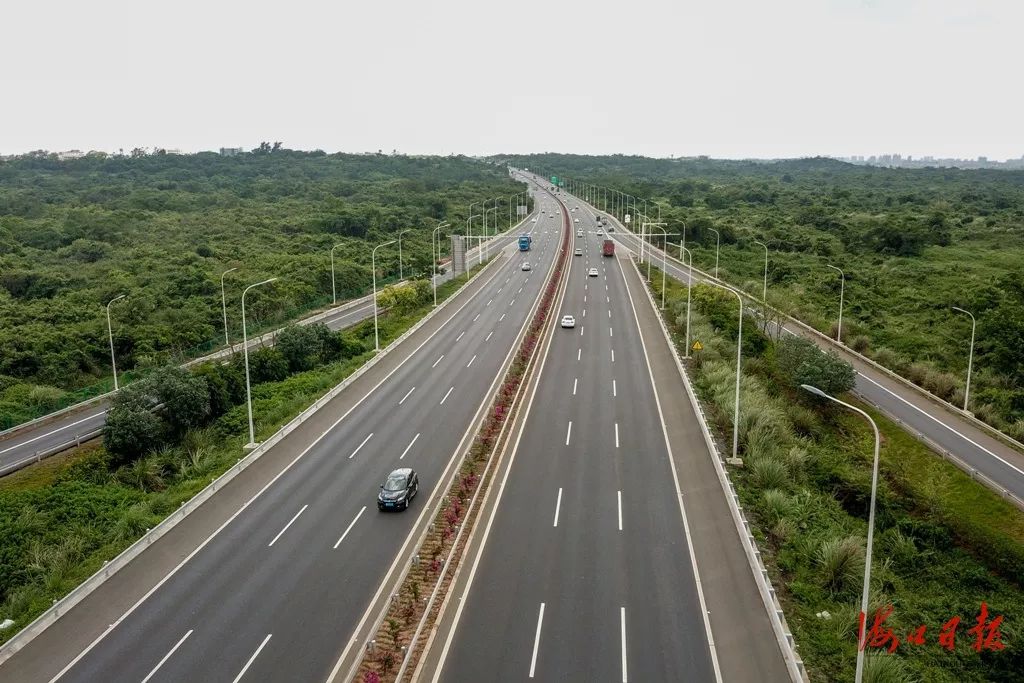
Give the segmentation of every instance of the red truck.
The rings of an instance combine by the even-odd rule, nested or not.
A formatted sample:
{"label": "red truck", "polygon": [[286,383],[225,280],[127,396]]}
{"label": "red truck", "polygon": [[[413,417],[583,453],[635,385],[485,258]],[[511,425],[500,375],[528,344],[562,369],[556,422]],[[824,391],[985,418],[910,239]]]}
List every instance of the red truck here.
{"label": "red truck", "polygon": [[608,257],[614,257],[614,247],[615,249],[614,241],[610,239],[604,239],[602,247],[602,252],[603,256]]}

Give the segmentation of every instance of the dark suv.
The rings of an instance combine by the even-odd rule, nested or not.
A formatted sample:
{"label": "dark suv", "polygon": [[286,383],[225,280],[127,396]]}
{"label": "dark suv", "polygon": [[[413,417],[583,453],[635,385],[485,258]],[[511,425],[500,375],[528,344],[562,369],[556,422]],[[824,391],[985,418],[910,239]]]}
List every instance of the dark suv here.
{"label": "dark suv", "polygon": [[400,468],[391,472],[381,486],[377,502],[379,510],[402,510],[407,509],[411,501],[418,492],[418,475],[410,468]]}

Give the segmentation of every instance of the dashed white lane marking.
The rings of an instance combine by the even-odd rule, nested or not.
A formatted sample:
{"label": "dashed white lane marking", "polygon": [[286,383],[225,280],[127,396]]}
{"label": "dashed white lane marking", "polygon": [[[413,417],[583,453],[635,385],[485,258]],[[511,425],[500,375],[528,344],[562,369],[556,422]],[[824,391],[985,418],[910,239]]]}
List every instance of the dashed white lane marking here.
{"label": "dashed white lane marking", "polygon": [[271,638],[272,634],[267,634],[267,635],[260,645],[253,654],[239,673],[235,678],[232,683],[238,683],[265,646]]}
{"label": "dashed white lane marking", "polygon": [[625,610],[624,606],[620,608],[621,636],[621,647],[622,669],[622,683],[628,683],[626,647],[626,633]]}
{"label": "dashed white lane marking", "polygon": [[540,603],[540,608],[538,618],[534,644],[529,673],[529,678],[533,678],[535,673],[536,661],[538,652],[545,606],[545,603]]}
{"label": "dashed white lane marking", "polygon": [[611,362],[613,363],[615,362],[615,358],[614,349],[612,349],[611,352]]}
{"label": "dashed white lane marking", "polygon": [[619,430],[618,423],[615,423],[615,444],[616,448],[619,448]]}
{"label": "dashed white lane marking", "polygon": [[464,331],[460,333],[455,341],[457,342],[461,340],[465,333],[465,331]]}
{"label": "dashed white lane marking", "polygon": [[336,550],[346,537],[361,516],[366,510],[366,506],[363,506],[359,512],[350,523],[336,543],[332,548]]}
{"label": "dashed white lane marking", "polygon": [[577,360],[579,361],[581,358],[581,353],[582,349],[580,348],[578,349],[578,353]]}
{"label": "dashed white lane marking", "polygon": [[617,397],[617,389],[616,380],[612,380],[613,397]]}
{"label": "dashed white lane marking", "polygon": [[574,397],[577,393],[577,388],[578,378],[574,378],[573,391],[573,392]]}
{"label": "dashed white lane marking", "polygon": [[402,405],[407,398],[415,391],[416,387],[414,386],[408,391],[398,403],[398,405]]}
{"label": "dashed white lane marking", "polygon": [[622,518],[622,501],[621,490],[617,491],[618,511],[618,530],[622,531],[623,527]]}
{"label": "dashed white lane marking", "polygon": [[440,402],[439,406],[440,405],[443,405],[446,400],[452,392],[454,388],[454,386],[452,386],[447,392]]}
{"label": "dashed white lane marking", "polygon": [[157,664],[142,681],[142,683],[147,683],[153,676],[174,653],[189,636],[193,633],[193,629],[189,629],[185,634]]}
{"label": "dashed white lane marking", "polygon": [[467,364],[467,366],[465,367],[469,368],[473,363],[477,357],[476,353]]}
{"label": "dashed white lane marking", "polygon": [[562,496],[562,488],[560,487],[558,491],[556,502],[556,508],[554,516],[553,527],[557,527],[560,509],[560,504]]}
{"label": "dashed white lane marking", "polygon": [[499,322],[503,321],[506,316],[507,315],[503,313],[499,319],[498,323]]}
{"label": "dashed white lane marking", "polygon": [[348,459],[352,459],[360,450],[372,437],[374,433],[370,433],[360,444],[350,455]]}
{"label": "dashed white lane marking", "polygon": [[434,363],[432,366],[432,368],[436,367],[444,357],[444,354],[442,354]]}
{"label": "dashed white lane marking", "polygon": [[565,445],[568,446],[570,442],[571,438],[572,421],[569,421],[567,429],[567,432]]}
{"label": "dashed white lane marking", "polygon": [[400,456],[399,460],[403,459],[412,447],[414,443],[419,439],[420,433],[417,433],[409,444]]}
{"label": "dashed white lane marking", "polygon": [[275,543],[304,511],[308,508],[308,504],[304,505],[278,533],[268,545],[268,547],[272,547]]}
{"label": "dashed white lane marking", "polygon": [[479,318],[481,314],[477,314],[474,318],[472,322],[476,322]]}
{"label": "dashed white lane marking", "polygon": [[489,340],[493,334],[493,329],[487,336],[485,339],[485,342]]}

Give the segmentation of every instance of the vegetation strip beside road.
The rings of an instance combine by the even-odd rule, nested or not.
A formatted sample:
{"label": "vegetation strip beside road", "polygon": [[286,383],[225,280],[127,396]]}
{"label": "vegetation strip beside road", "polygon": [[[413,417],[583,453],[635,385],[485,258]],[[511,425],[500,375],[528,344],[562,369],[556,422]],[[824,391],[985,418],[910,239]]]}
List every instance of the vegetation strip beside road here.
{"label": "vegetation strip beside road", "polygon": [[[3,643],[187,501],[236,462],[248,437],[245,405],[229,399],[239,388],[219,380],[233,375],[230,365],[197,366],[192,374],[172,367],[176,387],[183,389],[174,396],[183,403],[221,403],[222,412],[211,422],[187,426],[152,423],[135,410],[126,419],[145,420],[146,429],[128,429],[113,442],[91,444],[0,479],[0,622],[10,617],[15,625],[0,632]],[[375,356],[372,319],[341,332],[312,332],[320,344],[308,346],[311,326],[300,329],[290,350],[287,344],[250,353],[253,376],[253,404],[258,441],[264,440]],[[379,320],[381,348],[401,336],[434,308],[431,289],[413,285],[405,292],[382,293],[392,309]],[[438,303],[454,295],[468,280],[462,276],[437,287]],[[323,362],[322,350],[331,346],[339,351],[332,361]],[[195,393],[197,379],[205,394]],[[470,275],[487,265],[475,265]]]}
{"label": "vegetation strip beside road", "polygon": [[[731,468],[730,474],[780,598],[812,681],[852,680],[857,645],[859,601],[862,578],[871,463],[870,432],[861,419],[813,400],[796,386],[801,382],[842,382],[842,368],[822,354],[809,356],[794,339],[773,340],[762,334],[753,318],[744,323],[743,373],[740,428],[741,468]],[[895,681],[1013,680],[1024,664],[1021,621],[1024,616],[1024,514],[868,407],[862,406],[876,419],[883,438],[876,522],[869,627],[875,610],[891,604],[895,610],[885,623],[902,641],[892,657],[873,647],[869,670]],[[735,360],[736,307],[733,298],[708,285],[696,285],[692,291],[691,336],[705,346],[689,363],[696,390],[726,452],[731,446]],[[967,629],[973,626],[983,601],[992,615],[1005,615],[1001,628],[1004,650],[976,652]],[[685,339],[686,285],[667,280],[665,320],[681,354]],[[939,645],[940,628],[956,615],[962,622],[952,653]],[[925,624],[924,645],[910,644],[906,637]],[[661,273],[652,268],[651,286],[656,299],[661,295]]]}
{"label": "vegetation strip beside road", "polygon": [[[568,259],[569,226],[567,222],[562,227],[561,252],[532,319],[499,388],[484,422],[463,458],[459,471],[433,521],[428,534],[417,551],[418,562],[414,562],[391,603],[373,640],[373,648],[365,651],[355,679],[356,683],[378,683],[401,671],[401,680],[409,680],[429,638],[429,630],[437,618],[445,595],[455,578],[453,571],[458,565],[468,543],[469,533],[480,514],[479,501],[493,479],[495,457],[507,444],[510,437],[509,430],[519,412],[526,379],[535,367],[555,299],[558,294]],[[412,647],[408,663],[403,661]]]}

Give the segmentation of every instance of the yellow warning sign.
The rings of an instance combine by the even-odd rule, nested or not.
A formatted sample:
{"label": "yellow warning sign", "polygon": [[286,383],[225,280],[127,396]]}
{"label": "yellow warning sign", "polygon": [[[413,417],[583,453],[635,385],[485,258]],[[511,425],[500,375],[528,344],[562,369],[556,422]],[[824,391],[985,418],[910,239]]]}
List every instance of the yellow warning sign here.
{"label": "yellow warning sign", "polygon": [[699,340],[695,340],[693,344],[692,345],[691,350],[695,351],[699,351],[703,350],[703,346]]}

